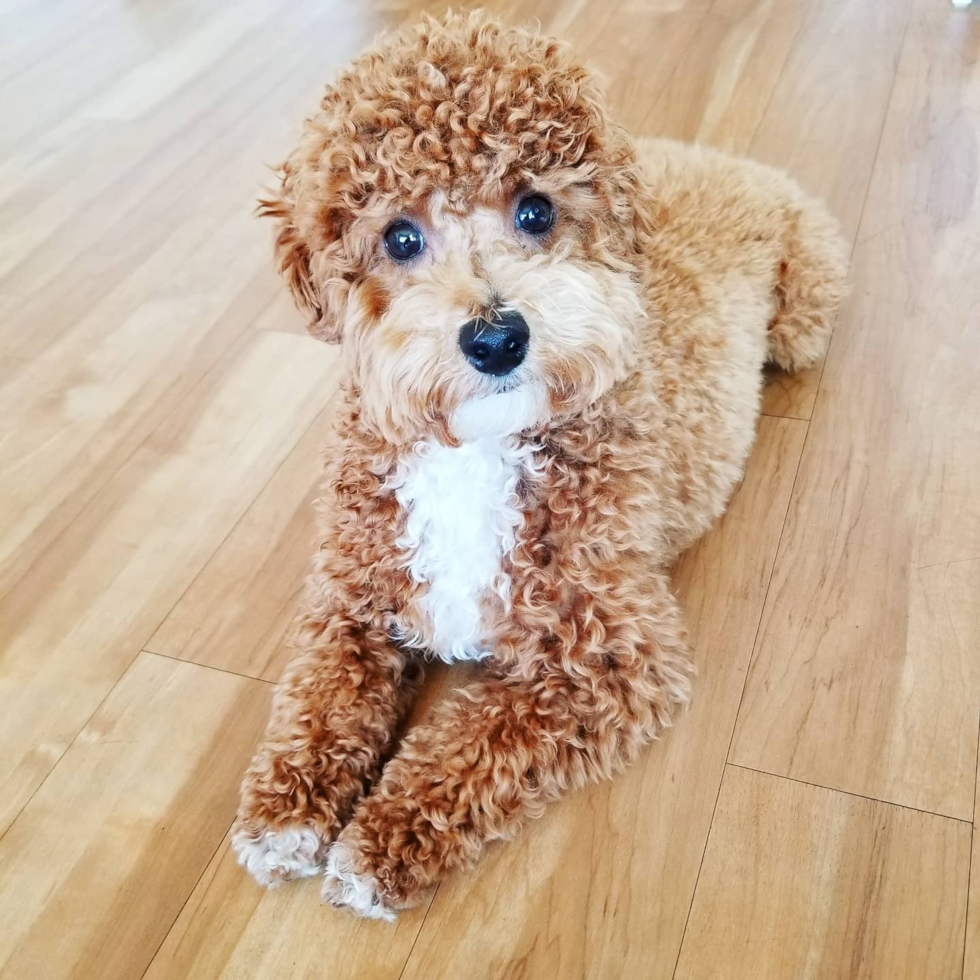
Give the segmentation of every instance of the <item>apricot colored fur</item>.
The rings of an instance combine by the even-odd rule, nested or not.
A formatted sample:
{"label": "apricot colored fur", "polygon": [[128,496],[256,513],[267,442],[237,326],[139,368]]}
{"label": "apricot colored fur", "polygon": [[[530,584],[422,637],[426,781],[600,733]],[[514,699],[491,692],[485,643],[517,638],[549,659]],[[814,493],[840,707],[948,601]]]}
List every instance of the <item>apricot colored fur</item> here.
{"label": "apricot colored fur", "polygon": [[[327,868],[326,897],[380,918],[415,902],[450,870],[472,867],[488,841],[509,836],[565,791],[617,773],[664,730],[689,696],[691,672],[683,624],[666,575],[672,561],[719,517],[741,475],[754,435],[764,361],[793,370],[813,363],[824,350],[843,285],[844,254],[832,219],[784,175],[755,163],[667,141],[634,142],[610,121],[595,82],[564,46],[532,31],[507,28],[479,15],[454,16],[385,38],[331,85],[284,169],[282,187],[262,205],[278,222],[278,264],[318,336],[343,342],[349,366],[335,439],[328,449],[320,541],[297,634],[299,651],[278,689],[267,733],[245,778],[233,840],[243,862],[265,884]],[[545,311],[534,325],[542,352],[529,370],[548,393],[547,413],[515,439],[533,450],[533,464],[517,484],[522,523],[504,567],[511,581],[510,602],[487,607],[490,652],[480,681],[453,693],[383,761],[421,673],[417,653],[391,639],[407,629],[428,635],[418,602],[426,587],[410,577],[398,540],[406,519],[391,487],[399,463],[421,438],[455,445],[454,411],[488,392],[456,353],[450,328],[496,301],[481,291],[489,275],[515,270],[503,287],[520,291],[524,253],[546,282],[607,296],[611,312],[597,342],[591,319],[569,343]],[[406,214],[431,222],[433,243],[482,221],[471,252],[448,265],[395,266],[377,246],[386,223]],[[510,240],[506,208],[526,188],[548,192],[561,220],[553,237],[539,247]],[[484,234],[501,238],[486,255],[477,248]],[[424,320],[433,304],[446,320]]]}

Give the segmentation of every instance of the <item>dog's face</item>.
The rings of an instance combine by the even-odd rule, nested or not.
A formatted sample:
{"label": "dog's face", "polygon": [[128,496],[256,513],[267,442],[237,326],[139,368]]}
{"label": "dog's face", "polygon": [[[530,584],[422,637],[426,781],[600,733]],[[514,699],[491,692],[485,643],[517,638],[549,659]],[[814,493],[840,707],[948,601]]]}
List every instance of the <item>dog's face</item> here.
{"label": "dog's face", "polygon": [[299,147],[285,164],[282,193],[263,208],[280,220],[279,263],[301,306],[312,314],[314,334],[344,343],[365,421],[392,442],[407,442],[431,435],[446,441],[513,433],[585,407],[627,373],[635,326],[642,313],[633,271],[634,199],[639,188],[632,148],[624,134],[610,126],[589,74],[569,61],[565,48],[548,39],[473,17],[426,23],[411,35],[397,35],[360,60],[328,90]]}

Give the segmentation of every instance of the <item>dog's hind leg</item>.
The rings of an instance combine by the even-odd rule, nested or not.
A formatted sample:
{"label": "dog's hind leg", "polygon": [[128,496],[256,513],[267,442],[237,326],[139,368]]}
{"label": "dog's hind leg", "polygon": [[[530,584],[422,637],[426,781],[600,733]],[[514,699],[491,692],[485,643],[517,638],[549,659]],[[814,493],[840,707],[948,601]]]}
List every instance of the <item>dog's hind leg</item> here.
{"label": "dog's hind leg", "polygon": [[274,698],[272,714],[262,742],[243,780],[241,802],[231,840],[240,862],[260,884],[271,885],[285,879],[307,877],[321,870],[327,848],[380,768],[380,763],[416,684],[407,682],[414,669],[381,630],[366,630],[338,613],[325,623],[306,623],[301,635],[305,648],[287,669]]}
{"label": "dog's hind leg", "polygon": [[844,245],[836,223],[819,202],[800,195],[788,212],[788,226],[785,231],[783,252],[774,286],[775,310],[768,329],[767,358],[785,370],[794,371],[810,366],[824,354],[843,293],[847,264]]}

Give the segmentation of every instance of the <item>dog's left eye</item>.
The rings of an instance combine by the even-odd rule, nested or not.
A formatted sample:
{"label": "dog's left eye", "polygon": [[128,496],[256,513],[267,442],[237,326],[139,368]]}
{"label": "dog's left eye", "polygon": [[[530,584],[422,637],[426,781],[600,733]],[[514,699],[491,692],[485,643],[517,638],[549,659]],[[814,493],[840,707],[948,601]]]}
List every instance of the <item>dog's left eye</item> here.
{"label": "dog's left eye", "polygon": [[389,226],[384,233],[384,241],[387,252],[394,260],[403,261],[409,259],[419,254],[424,248],[424,240],[420,230],[408,221],[400,220]]}
{"label": "dog's left eye", "polygon": [[541,235],[545,233],[551,228],[554,218],[554,207],[547,198],[537,195],[525,197],[519,204],[515,218],[515,223],[518,230],[534,235]]}

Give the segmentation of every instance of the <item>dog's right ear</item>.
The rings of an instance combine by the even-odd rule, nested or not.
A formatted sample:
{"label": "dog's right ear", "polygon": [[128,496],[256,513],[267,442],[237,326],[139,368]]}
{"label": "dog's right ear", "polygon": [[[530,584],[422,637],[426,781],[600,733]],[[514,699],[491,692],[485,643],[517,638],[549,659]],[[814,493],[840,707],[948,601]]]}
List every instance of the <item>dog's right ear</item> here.
{"label": "dog's right ear", "polygon": [[303,240],[296,226],[294,204],[289,193],[289,167],[283,170],[280,189],[259,200],[256,212],[260,217],[272,217],[277,223],[277,233],[275,241],[275,260],[277,269],[289,288],[298,309],[308,317],[307,329],[316,338],[331,343],[340,342],[340,310],[333,310],[314,280],[311,264],[313,256],[308,246]]}

